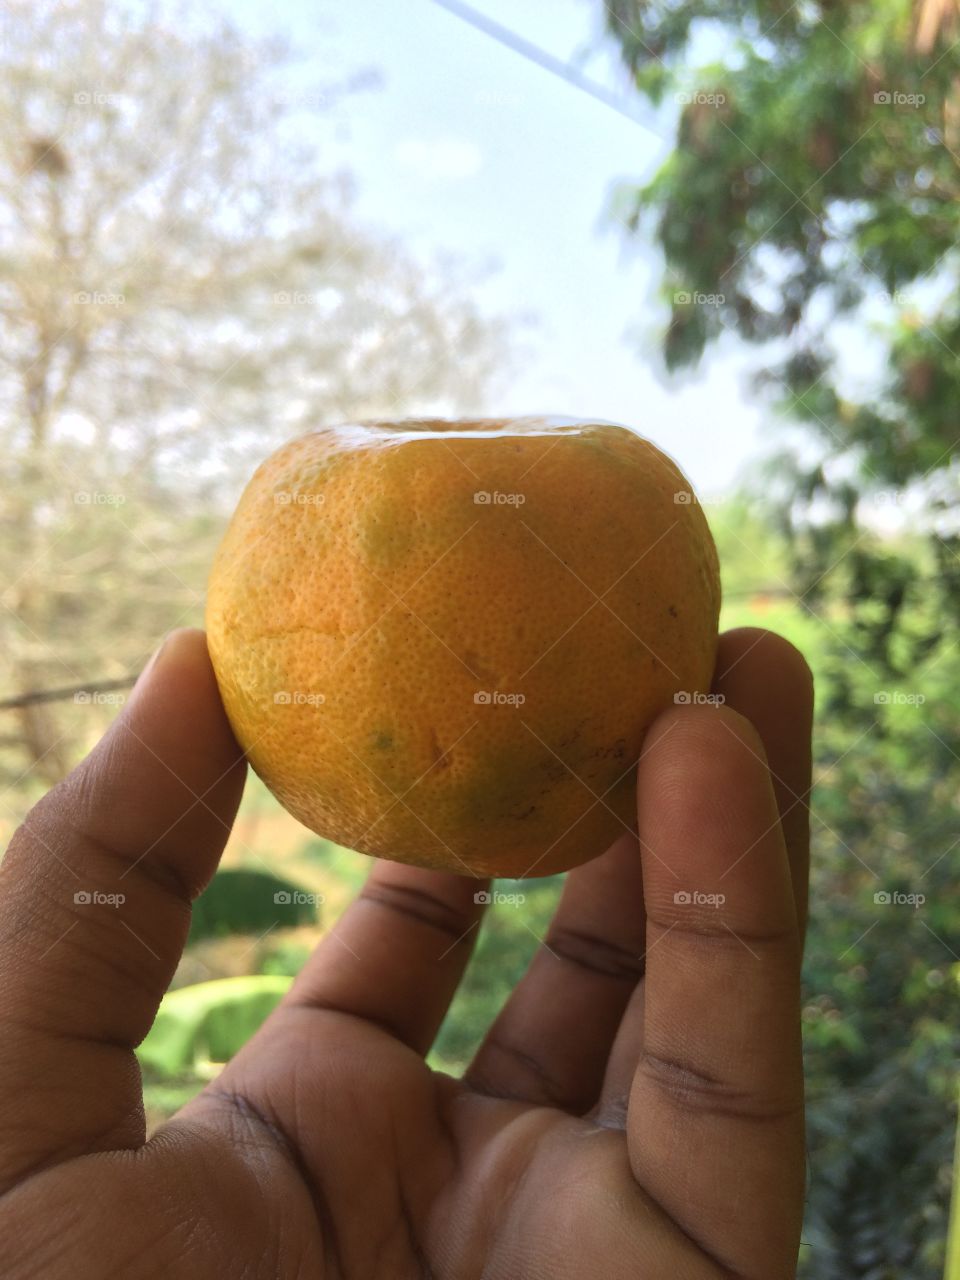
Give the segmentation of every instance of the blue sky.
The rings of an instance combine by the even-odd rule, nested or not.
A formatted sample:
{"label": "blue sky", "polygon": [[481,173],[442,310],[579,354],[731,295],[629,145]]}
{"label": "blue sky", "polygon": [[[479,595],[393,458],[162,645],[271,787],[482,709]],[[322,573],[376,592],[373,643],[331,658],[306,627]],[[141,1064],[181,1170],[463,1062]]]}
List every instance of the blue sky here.
{"label": "blue sky", "polygon": [[[657,370],[657,330],[666,315],[658,299],[659,257],[652,246],[627,245],[626,234],[608,214],[609,193],[619,180],[649,177],[668,150],[669,117],[650,128],[635,124],[464,24],[429,0],[387,4],[380,0],[290,0],[272,7],[255,0],[233,0],[230,16],[251,33],[285,32],[302,60],[296,78],[323,80],[366,65],[382,72],[381,89],[350,95],[337,109],[337,128],[323,131],[331,162],[349,169],[357,180],[357,210],[365,222],[402,237],[418,253],[452,252],[476,264],[496,263],[496,271],[478,289],[489,311],[531,312],[537,321],[525,341],[526,359],[509,389],[487,408],[495,413],[547,413],[617,420],[633,424],[673,455],[705,495],[727,491],[744,462],[760,453],[763,415],[745,394],[744,377],[751,357],[733,342],[719,350],[697,376],[668,384]],[[626,87],[612,50],[602,48],[599,4],[586,0],[475,0],[477,9],[566,61],[579,56],[584,73],[606,85]],[[637,98],[636,111],[650,117],[649,108]]]}

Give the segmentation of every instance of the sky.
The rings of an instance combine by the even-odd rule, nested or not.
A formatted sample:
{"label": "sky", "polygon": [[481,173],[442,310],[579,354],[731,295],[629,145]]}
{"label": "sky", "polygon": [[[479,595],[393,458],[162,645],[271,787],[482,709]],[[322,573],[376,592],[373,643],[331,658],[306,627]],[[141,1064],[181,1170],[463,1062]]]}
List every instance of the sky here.
{"label": "sky", "polygon": [[633,240],[609,212],[610,194],[620,181],[639,183],[652,175],[669,150],[670,114],[657,118],[637,95],[628,99],[625,75],[600,28],[601,6],[592,0],[473,0],[475,8],[603,84],[620,91],[646,123],[633,122],[494,41],[429,0],[387,4],[378,0],[292,0],[270,7],[257,0],[231,0],[230,17],[254,34],[285,33],[299,58],[290,83],[305,86],[369,66],[381,72],[380,88],[348,95],[335,109],[335,127],[323,133],[330,164],[348,169],[356,180],[356,208],[365,223],[397,236],[419,254],[452,253],[489,273],[476,290],[487,312],[532,316],[522,335],[524,358],[507,388],[485,409],[494,415],[543,413],[623,421],[641,430],[676,459],[704,497],[728,493],[744,465],[773,444],[760,407],[751,401],[745,375],[757,355],[726,339],[695,375],[667,381],[659,365],[657,334],[667,315],[659,296],[660,255],[653,243]]}

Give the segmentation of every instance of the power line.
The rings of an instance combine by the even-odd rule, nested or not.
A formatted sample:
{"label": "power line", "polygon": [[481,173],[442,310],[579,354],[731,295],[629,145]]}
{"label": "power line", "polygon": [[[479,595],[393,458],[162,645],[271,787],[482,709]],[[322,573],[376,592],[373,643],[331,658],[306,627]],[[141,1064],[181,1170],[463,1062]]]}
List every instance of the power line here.
{"label": "power line", "polygon": [[21,709],[28,706],[71,698],[80,703],[91,702],[99,694],[132,687],[137,678],[136,674],[120,678],[90,682],[85,684],[44,690],[36,690],[9,698],[0,701],[0,711]]}
{"label": "power line", "polygon": [[[88,682],[83,684],[29,692],[0,700],[0,711],[17,710],[33,705],[69,699],[82,703],[95,701],[98,694],[131,688],[139,677],[134,674],[123,677]],[[724,601],[753,601],[757,599],[797,599],[795,593],[780,585],[758,585],[724,593]]]}
{"label": "power line", "polygon": [[621,116],[658,137],[658,132],[625,107],[618,96],[603,86],[581,75],[561,60],[460,0],[432,0],[435,4],[509,49],[563,80],[575,88],[589,95]]}

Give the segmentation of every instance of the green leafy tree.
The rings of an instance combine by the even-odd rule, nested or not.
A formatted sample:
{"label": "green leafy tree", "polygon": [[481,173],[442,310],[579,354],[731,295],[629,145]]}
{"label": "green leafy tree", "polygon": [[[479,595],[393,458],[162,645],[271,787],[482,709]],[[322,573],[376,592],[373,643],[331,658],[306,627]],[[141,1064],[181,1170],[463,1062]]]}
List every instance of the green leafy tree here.
{"label": "green leafy tree", "polygon": [[[782,449],[754,490],[769,519],[766,540],[785,552],[782,583],[820,628],[818,772],[814,826],[814,912],[807,960],[811,1189],[803,1273],[824,1280],[942,1276],[960,1044],[960,1009],[950,972],[960,952],[956,783],[960,748],[958,629],[960,618],[960,544],[956,519],[960,342],[960,85],[956,49],[960,18],[955,0],[801,1],[609,0],[604,18],[640,91],[674,118],[674,148],[649,182],[619,191],[615,211],[633,234],[652,235],[663,254],[663,361],[674,372],[693,365],[726,333],[758,347],[756,392],[780,421]],[[768,545],[763,582],[777,562]]]}

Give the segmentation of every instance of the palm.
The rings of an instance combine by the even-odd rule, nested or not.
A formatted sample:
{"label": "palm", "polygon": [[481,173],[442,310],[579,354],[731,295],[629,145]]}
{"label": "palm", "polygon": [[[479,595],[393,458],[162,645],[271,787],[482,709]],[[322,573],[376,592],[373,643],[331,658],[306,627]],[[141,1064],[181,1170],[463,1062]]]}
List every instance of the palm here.
{"label": "palm", "polygon": [[[782,722],[760,728],[772,769],[780,820],[755,746],[735,716],[687,709],[654,733],[639,774],[640,837],[626,833],[604,857],[570,875],[551,931],[461,1081],[430,1071],[424,1060],[469,956],[480,913],[471,881],[378,863],[363,895],[326,939],[273,1017],[203,1093],[145,1143],[132,1047],[149,1024],[185,924],[176,889],[192,894],[210,873],[243,780],[226,727],[214,723],[206,741],[185,746],[169,790],[185,786],[197,803],[179,803],[180,820],[153,811],[176,801],[159,795],[137,817],[148,830],[123,829],[126,849],[84,815],[69,817],[90,877],[106,862],[142,863],[145,849],[178,864],[164,872],[144,867],[135,943],[131,924],[110,919],[111,944],[80,949],[103,1003],[79,1002],[66,986],[77,959],[43,932],[38,981],[3,1012],[20,1037],[20,1051],[0,1060],[0,1091],[16,1093],[21,1109],[0,1133],[1,1216],[9,1274],[173,1276],[521,1278],[787,1276],[793,1272],[802,1190],[802,1114],[798,1077],[797,968],[802,925],[804,752],[787,753],[809,694],[797,681],[792,715],[784,650],[766,642],[750,667],[741,662],[759,633],[727,637],[727,698],[736,706],[742,679],[764,703],[764,681],[776,684]],[[0,918],[0,960],[21,975],[23,889],[71,799],[90,790],[87,785],[41,804],[3,869],[10,886]],[[168,735],[149,743],[150,719],[166,701],[160,670],[129,712],[131,769],[144,742],[140,787],[158,789],[156,758],[175,750]],[[715,794],[709,841],[696,834],[696,804],[671,814],[663,797],[684,751],[695,795]],[[164,673],[202,698],[216,697],[191,638]],[[677,878],[706,892],[724,883],[724,916],[682,913],[673,902]],[[25,1012],[42,988],[58,1029],[52,1038]],[[130,789],[129,779],[106,779],[102,808]],[[107,952],[126,944],[122,965]],[[686,736],[706,735],[697,753]],[[213,849],[201,867],[196,849]]]}

